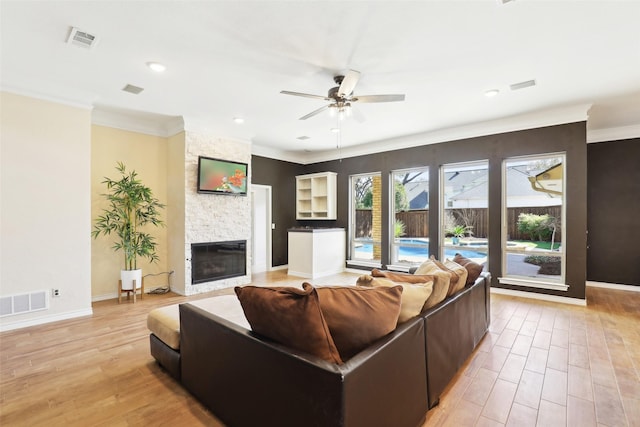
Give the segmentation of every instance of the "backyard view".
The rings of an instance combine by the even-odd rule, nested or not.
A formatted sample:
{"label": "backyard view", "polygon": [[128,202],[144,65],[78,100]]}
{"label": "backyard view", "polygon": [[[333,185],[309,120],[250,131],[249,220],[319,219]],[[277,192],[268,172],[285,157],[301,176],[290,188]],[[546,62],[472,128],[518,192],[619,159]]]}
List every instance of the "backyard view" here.
{"label": "backyard view", "polygon": [[[504,166],[503,247],[503,272],[496,275],[518,277],[548,281],[561,281],[563,252],[561,226],[563,207],[563,155],[504,161]],[[488,266],[488,163],[484,161],[468,164],[446,165],[441,168],[441,190],[443,197],[440,230],[444,237],[439,258],[452,258],[457,253]],[[429,258],[429,172],[427,167],[392,172],[393,198],[391,202],[393,223],[390,250],[390,263],[413,265],[420,263]],[[355,197],[355,228],[352,232],[352,259],[380,262],[381,251],[380,174],[352,177],[353,193]]]}

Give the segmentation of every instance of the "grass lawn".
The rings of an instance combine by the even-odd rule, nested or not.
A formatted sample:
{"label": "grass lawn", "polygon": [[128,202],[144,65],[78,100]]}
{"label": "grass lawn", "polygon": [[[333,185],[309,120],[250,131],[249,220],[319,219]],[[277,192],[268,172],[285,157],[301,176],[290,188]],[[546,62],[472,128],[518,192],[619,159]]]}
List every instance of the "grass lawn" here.
{"label": "grass lawn", "polygon": [[[531,248],[544,249],[548,250],[551,249],[551,242],[539,241],[514,240],[511,241],[517,243],[520,245],[531,247]],[[558,249],[558,248],[561,244],[561,242],[554,242],[554,249]]]}

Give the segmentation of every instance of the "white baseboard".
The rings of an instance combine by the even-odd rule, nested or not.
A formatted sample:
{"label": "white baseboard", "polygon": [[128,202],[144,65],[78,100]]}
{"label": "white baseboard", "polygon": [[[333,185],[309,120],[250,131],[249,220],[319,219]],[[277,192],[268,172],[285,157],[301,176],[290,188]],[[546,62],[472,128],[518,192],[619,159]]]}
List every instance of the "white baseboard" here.
{"label": "white baseboard", "polygon": [[[92,296],[92,297],[91,301],[94,302],[112,299],[117,299],[118,297],[117,292],[113,292],[113,293],[98,295]],[[159,288],[163,288],[165,286],[157,286],[149,289],[145,288],[145,294],[149,294],[154,290]]]}
{"label": "white baseboard", "polygon": [[564,297],[552,295],[529,292],[500,288],[491,287],[491,292],[493,293],[514,296],[547,301],[554,302],[583,306],[587,305],[586,298],[585,300],[574,298]]}
{"label": "white baseboard", "polygon": [[73,311],[56,314],[54,315],[44,316],[32,319],[22,320],[6,324],[0,325],[0,332],[3,332],[12,330],[54,322],[71,319],[76,317],[91,316],[93,313],[91,307],[86,309]]}
{"label": "white baseboard", "polygon": [[288,269],[288,264],[283,265],[275,266],[274,266],[269,269],[268,271],[270,271],[283,270]]}
{"label": "white baseboard", "polygon": [[619,290],[636,292],[640,292],[640,286],[634,285],[629,285],[610,283],[603,282],[587,281],[586,286],[592,287],[605,288]]}

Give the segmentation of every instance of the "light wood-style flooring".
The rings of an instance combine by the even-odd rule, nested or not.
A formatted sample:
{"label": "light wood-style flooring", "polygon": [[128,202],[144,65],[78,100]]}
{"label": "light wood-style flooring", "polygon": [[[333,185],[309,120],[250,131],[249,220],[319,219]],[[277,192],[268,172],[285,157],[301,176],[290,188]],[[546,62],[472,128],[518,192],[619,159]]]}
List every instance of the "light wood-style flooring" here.
{"label": "light wood-style flooring", "polygon": [[[588,307],[581,307],[492,294],[492,324],[489,332],[446,390],[438,406],[427,413],[424,426],[640,426],[640,293],[594,288],[587,288]],[[218,420],[156,364],[149,353],[146,313],[156,307],[232,292],[227,290],[186,298],[175,294],[149,295],[136,303],[111,300],[94,303],[92,316],[0,333],[0,426],[223,426]],[[287,276],[286,270],[254,275],[254,284],[298,285],[304,280]],[[347,273],[310,282],[320,284],[353,284],[357,275]]]}

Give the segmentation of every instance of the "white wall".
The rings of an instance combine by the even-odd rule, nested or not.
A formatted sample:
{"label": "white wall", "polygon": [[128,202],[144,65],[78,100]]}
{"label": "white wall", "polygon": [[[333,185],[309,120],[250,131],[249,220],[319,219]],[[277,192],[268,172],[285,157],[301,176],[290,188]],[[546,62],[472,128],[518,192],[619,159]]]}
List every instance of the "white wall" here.
{"label": "white wall", "polygon": [[[74,107],[3,92],[0,96],[0,237],[0,297],[46,289],[49,299],[49,310],[0,317],[0,329],[5,330],[79,316],[91,314],[91,201],[90,194],[91,172],[91,112],[89,108]],[[60,297],[51,298],[52,288],[60,289]]]}

